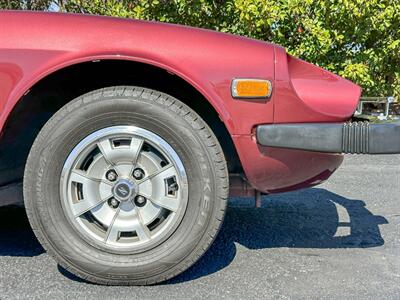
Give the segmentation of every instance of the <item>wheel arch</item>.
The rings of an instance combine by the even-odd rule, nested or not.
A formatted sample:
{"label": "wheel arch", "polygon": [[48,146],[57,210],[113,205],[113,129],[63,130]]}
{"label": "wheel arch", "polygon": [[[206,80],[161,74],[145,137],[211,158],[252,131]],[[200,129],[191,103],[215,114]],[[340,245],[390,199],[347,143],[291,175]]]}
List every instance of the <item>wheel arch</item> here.
{"label": "wheel arch", "polygon": [[[51,76],[64,69],[69,67],[91,62],[112,61],[123,61],[135,63],[140,63],[155,67],[163,70],[178,77],[187,84],[191,86],[203,96],[221,117],[223,122],[230,119],[230,115],[224,107],[220,100],[214,98],[199,84],[189,76],[179,71],[175,68],[157,61],[135,56],[114,54],[98,54],[92,55],[69,59],[65,59],[61,62],[43,69],[24,84],[20,86],[16,86],[15,90],[10,95],[3,113],[9,116],[12,111],[20,100],[34,88],[38,84],[43,80]],[[227,126],[228,132],[229,130],[229,126]]]}
{"label": "wheel arch", "polygon": [[[99,88],[114,85],[136,85],[154,89],[170,94],[182,101],[198,113],[206,122],[218,137],[230,165],[230,171],[235,172],[241,168],[237,153],[226,125],[224,121],[230,119],[228,113],[219,103],[211,101],[209,96],[196,82],[172,68],[153,61],[118,55],[97,55],[68,61],[52,67],[44,71],[27,85],[14,93],[16,100],[9,100],[14,102],[6,120],[0,140],[0,155],[5,158],[0,161],[0,186],[16,180],[21,177],[27,155],[36,135],[47,120],[62,106],[81,94]],[[130,70],[144,71],[145,76],[141,78],[136,74],[131,74]],[[88,86],[81,82],[83,77],[88,81],[88,75],[93,75]],[[175,93],[177,89],[185,95],[181,97]],[[78,84],[71,90],[68,85],[73,83]],[[12,160],[11,165],[5,161]],[[111,75],[118,73],[117,78]],[[34,119],[32,114],[37,115]],[[6,169],[13,169],[11,172]],[[127,79],[123,77],[129,75]],[[98,72],[102,70],[106,72]],[[79,77],[75,73],[79,73]]]}

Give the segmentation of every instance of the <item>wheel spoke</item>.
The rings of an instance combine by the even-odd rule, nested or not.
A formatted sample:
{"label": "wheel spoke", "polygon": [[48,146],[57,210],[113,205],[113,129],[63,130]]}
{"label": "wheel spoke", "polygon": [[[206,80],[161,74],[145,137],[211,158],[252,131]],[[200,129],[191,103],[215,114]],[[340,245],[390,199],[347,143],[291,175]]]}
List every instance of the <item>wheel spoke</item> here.
{"label": "wheel spoke", "polygon": [[[166,195],[166,185],[165,181],[166,179],[177,175],[176,171],[173,165],[168,165],[152,174],[143,180],[139,184],[139,193],[141,193],[151,201],[155,204],[174,212],[178,210],[180,202],[178,198],[174,197],[170,197]],[[151,195],[147,194],[148,186],[146,186],[146,181],[151,180]]]}
{"label": "wheel spoke", "polygon": [[124,162],[135,164],[141,150],[144,140],[140,138],[132,137],[131,141],[129,146],[123,146],[115,147],[112,143],[111,139],[107,138],[100,140],[97,144],[101,152],[105,159],[109,164],[114,165]]}
{"label": "wheel spoke", "polygon": [[78,217],[90,210],[94,208],[103,202],[107,200],[112,196],[111,189],[108,185],[102,185],[103,188],[100,189],[100,185],[103,184],[101,180],[87,176],[83,171],[77,170],[72,170],[69,181],[82,184],[82,193],[83,199],[80,199],[80,201],[72,205],[72,209],[74,217]]}
{"label": "wheel spoke", "polygon": [[165,179],[172,176],[176,175],[176,172],[174,166],[171,164],[168,165],[160,169],[143,179],[137,183],[139,185],[148,180],[162,178],[160,179]]}
{"label": "wheel spoke", "polygon": [[163,196],[154,196],[150,198],[149,199],[149,200],[158,205],[171,211],[175,212],[178,210],[180,202],[179,203],[179,199],[173,197]]}
{"label": "wheel spoke", "polygon": [[132,137],[130,145],[130,151],[132,152],[133,156],[132,163],[135,165],[137,161],[139,155],[143,145],[144,141],[143,139],[137,138]]}
{"label": "wheel spoke", "polygon": [[136,209],[137,214],[138,218],[137,219],[137,223],[135,227],[135,230],[138,237],[141,241],[145,241],[150,239],[151,237],[151,233],[148,227],[144,224],[143,219],[141,213],[139,209]]}
{"label": "wheel spoke", "polygon": [[113,164],[114,164],[111,158],[113,149],[112,150],[111,141],[107,138],[98,142],[97,145],[101,152],[104,157],[108,163]]}
{"label": "wheel spoke", "polygon": [[84,172],[85,171],[78,170],[74,170],[71,172],[70,179],[73,182],[80,183],[84,185],[87,184],[91,185],[94,184],[98,185],[102,180],[100,179],[91,177]]}
{"label": "wheel spoke", "polygon": [[111,222],[107,230],[106,235],[105,241],[106,243],[117,242],[117,241],[119,237],[119,229],[117,225],[116,227],[116,220],[120,212],[120,211],[119,207],[116,211],[112,221]]}
{"label": "wheel spoke", "polygon": [[76,170],[71,170],[70,181],[78,183],[80,183],[83,185],[97,185],[97,186],[102,183],[107,185],[112,186],[112,183],[109,182],[100,178],[96,178],[91,176],[85,172],[84,171],[75,169]]}
{"label": "wheel spoke", "polygon": [[107,198],[98,200],[94,200],[90,198],[87,200],[84,199],[79,201],[78,203],[73,204],[72,208],[74,216],[77,217],[78,217],[93,209],[94,208],[108,200],[111,196],[111,194],[109,198]]}

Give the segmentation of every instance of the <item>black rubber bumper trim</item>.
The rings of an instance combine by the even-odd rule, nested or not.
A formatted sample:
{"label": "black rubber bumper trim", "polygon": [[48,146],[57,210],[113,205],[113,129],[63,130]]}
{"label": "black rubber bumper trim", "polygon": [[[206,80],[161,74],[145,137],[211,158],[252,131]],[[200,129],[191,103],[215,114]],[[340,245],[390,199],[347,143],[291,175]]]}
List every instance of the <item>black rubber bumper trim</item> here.
{"label": "black rubber bumper trim", "polygon": [[400,153],[400,122],[387,123],[383,124],[375,124],[367,122],[349,122],[345,123],[302,123],[261,125],[257,126],[256,134],[258,143],[264,146],[330,153],[347,153],[370,154],[395,154]]}

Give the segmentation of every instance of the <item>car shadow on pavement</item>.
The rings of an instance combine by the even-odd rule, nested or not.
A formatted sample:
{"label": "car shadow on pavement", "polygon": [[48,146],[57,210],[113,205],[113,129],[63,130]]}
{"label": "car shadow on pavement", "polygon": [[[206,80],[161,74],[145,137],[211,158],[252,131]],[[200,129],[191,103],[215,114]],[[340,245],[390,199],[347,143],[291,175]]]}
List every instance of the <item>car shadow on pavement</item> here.
{"label": "car shadow on pavement", "polygon": [[[236,256],[236,243],[240,244],[249,249],[258,249],[282,247],[299,248],[359,248],[376,247],[384,244],[378,225],[388,223],[384,217],[373,215],[366,207],[365,203],[360,200],[351,200],[321,188],[314,188],[294,192],[262,197],[262,208],[252,208],[252,199],[240,198],[231,199],[222,228],[216,240],[204,256],[192,267],[177,277],[167,282],[172,283],[178,283],[195,279],[218,271],[229,265]],[[45,252],[36,239],[29,225],[24,209],[19,207],[5,207],[0,209],[0,256],[18,256],[33,257]],[[80,280],[67,271],[59,267],[61,273],[71,279]]]}
{"label": "car shadow on pavement", "polygon": [[255,208],[249,205],[254,205],[254,199],[231,199],[221,230],[216,240],[204,256],[192,267],[177,277],[167,281],[171,283],[178,283],[196,279],[218,271],[229,265],[236,256],[236,243],[250,249],[259,249],[283,247],[296,248],[364,248],[380,246],[384,244],[378,225],[389,223],[384,217],[373,215],[367,208],[364,202],[360,200],[351,200],[321,188],[313,188],[294,192],[266,196],[262,198],[262,208]]}
{"label": "car shadow on pavement", "polygon": [[37,240],[33,232],[30,227],[24,208],[17,206],[0,207],[0,256],[13,256],[32,257],[44,253],[44,250]]}

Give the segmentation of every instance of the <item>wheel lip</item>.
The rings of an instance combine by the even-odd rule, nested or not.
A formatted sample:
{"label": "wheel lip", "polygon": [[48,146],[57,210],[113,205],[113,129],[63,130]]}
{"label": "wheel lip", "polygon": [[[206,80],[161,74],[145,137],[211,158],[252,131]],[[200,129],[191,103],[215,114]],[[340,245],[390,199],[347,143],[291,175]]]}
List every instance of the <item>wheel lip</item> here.
{"label": "wheel lip", "polygon": [[[75,230],[78,234],[83,235],[85,241],[89,242],[90,244],[99,246],[105,250],[117,254],[132,254],[145,251],[153,248],[163,242],[175,232],[182,220],[187,208],[189,191],[188,180],[185,168],[182,161],[179,156],[169,143],[158,135],[146,129],[132,125],[118,125],[103,128],[91,133],[79,142],[68,155],[63,165],[59,182],[60,198],[63,210],[67,217],[69,223],[75,228],[81,224],[72,224],[75,218],[71,210],[65,205],[68,200],[68,183],[69,173],[83,151],[88,151],[88,147],[97,141],[104,138],[123,135],[132,136],[138,136],[145,139],[148,143],[156,147],[161,153],[167,157],[174,166],[178,174],[180,183],[183,185],[182,192],[183,207],[175,214],[179,214],[172,227],[168,230],[167,234],[155,242],[144,242],[148,246],[143,247],[141,242],[137,251],[131,247],[116,247],[112,245],[102,245],[95,239],[87,234],[82,233],[84,230]],[[170,226],[168,223],[164,226]]]}

